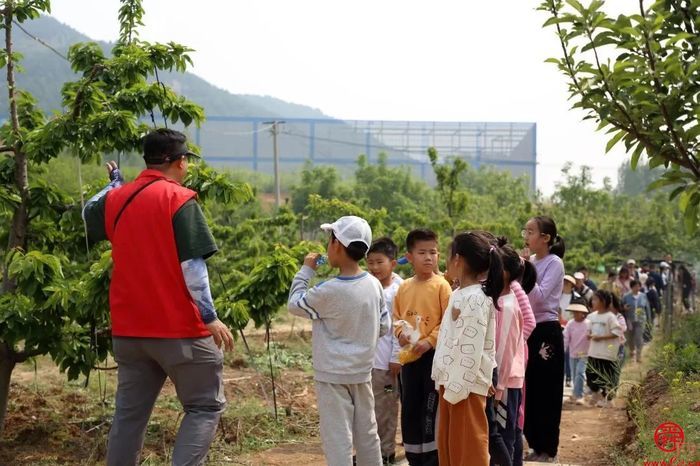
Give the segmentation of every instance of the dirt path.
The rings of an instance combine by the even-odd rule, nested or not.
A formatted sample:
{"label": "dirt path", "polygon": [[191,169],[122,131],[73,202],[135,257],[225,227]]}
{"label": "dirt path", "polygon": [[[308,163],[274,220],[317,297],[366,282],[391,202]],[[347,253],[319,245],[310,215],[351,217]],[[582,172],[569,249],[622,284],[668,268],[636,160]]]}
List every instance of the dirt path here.
{"label": "dirt path", "polygon": [[[603,409],[589,406],[580,406],[564,403],[562,414],[559,456],[560,464],[587,466],[598,466],[613,464],[610,455],[614,446],[622,438],[627,420],[625,405],[625,394],[631,382],[641,380],[646,368],[635,363],[631,363],[625,366],[622,377],[623,381],[620,396],[612,402],[612,406]],[[287,466],[292,465],[321,466],[326,465],[319,439],[314,438],[303,444],[287,444],[241,458],[239,464],[250,465]],[[571,393],[571,388],[565,388],[565,400]],[[529,466],[537,463],[524,463]],[[402,451],[398,456],[403,459]],[[400,434],[396,442],[400,442]]]}

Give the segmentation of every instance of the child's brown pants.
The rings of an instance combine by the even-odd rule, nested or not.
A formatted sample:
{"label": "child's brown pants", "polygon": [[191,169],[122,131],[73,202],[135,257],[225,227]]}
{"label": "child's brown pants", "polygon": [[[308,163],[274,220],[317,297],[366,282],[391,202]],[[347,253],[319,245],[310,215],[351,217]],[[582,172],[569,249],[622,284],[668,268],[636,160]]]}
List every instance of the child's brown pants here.
{"label": "child's brown pants", "polygon": [[486,397],[472,393],[464,400],[454,405],[446,401],[443,397],[444,388],[440,387],[440,400],[438,406],[438,422],[437,437],[439,461],[440,466],[489,466],[488,439],[488,425],[485,411]]}

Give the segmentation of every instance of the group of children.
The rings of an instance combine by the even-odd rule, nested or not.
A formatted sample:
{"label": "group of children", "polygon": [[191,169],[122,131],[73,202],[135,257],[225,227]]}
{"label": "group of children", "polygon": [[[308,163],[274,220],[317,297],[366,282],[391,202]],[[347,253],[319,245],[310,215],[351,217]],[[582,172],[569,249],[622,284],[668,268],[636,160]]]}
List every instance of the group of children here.
{"label": "group of children", "polygon": [[[406,239],[406,256],[414,271],[413,277],[403,280],[394,273],[399,249],[389,237],[372,241],[371,228],[364,219],[348,216],[321,227],[330,234],[327,249],[327,263],[340,271],[338,276],[310,288],[320,254],[309,254],[292,283],[289,300],[289,312],[312,320],[312,352],[322,445],[329,466],[393,464],[398,405],[400,397],[402,442],[410,465],[520,465],[523,460],[523,431],[532,450],[526,458],[543,461],[556,461],[562,403],[553,402],[552,394],[563,397],[564,369],[564,340],[557,310],[562,289],[564,245],[550,217],[534,217],[522,231],[527,250],[518,252],[503,238],[481,230],[457,234],[450,243],[444,276],[437,271],[439,250],[437,234],[427,229],[411,230]],[[365,258],[369,272],[362,271],[358,263]],[[410,352],[401,365],[400,352]],[[524,411],[537,414],[524,417]]]}
{"label": "group of children", "polygon": [[625,320],[620,310],[620,303],[616,296],[605,290],[596,290],[592,296],[590,310],[586,299],[578,296],[573,298],[566,311],[573,314],[573,318],[568,321],[564,330],[565,348],[570,358],[570,365],[573,382],[573,393],[569,401],[579,405],[584,405],[584,381],[588,386],[592,394],[590,403],[605,408],[613,395],[619,381],[620,363],[620,351],[625,341],[624,332],[626,328]]}
{"label": "group of children", "polygon": [[[626,291],[610,279],[594,291],[589,286],[576,288],[579,277],[566,275],[563,281],[573,284],[571,297],[565,300],[568,304],[562,307],[562,319],[568,319],[564,331],[565,351],[569,358],[569,364],[567,368],[567,384],[573,378],[573,393],[569,401],[579,405],[584,405],[584,382],[591,391],[590,403],[599,407],[607,407],[619,384],[620,371],[627,356],[641,362],[643,344],[651,338],[651,329],[655,317],[661,312],[651,304],[654,298],[658,301],[657,289],[651,278],[644,289],[640,279],[630,279],[625,283]],[[628,265],[634,266],[634,262],[629,260]],[[625,343],[629,349],[625,353]],[[628,270],[625,275],[630,275]]]}

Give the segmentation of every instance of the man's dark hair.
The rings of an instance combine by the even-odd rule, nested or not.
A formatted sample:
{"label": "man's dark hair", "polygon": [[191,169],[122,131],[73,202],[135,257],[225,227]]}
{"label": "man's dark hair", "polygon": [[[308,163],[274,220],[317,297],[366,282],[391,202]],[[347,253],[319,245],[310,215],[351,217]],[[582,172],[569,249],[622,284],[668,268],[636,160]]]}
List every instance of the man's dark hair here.
{"label": "man's dark hair", "polygon": [[353,260],[357,262],[361,261],[367,255],[368,247],[362,242],[356,241],[350,243],[347,247],[340,243],[333,232],[331,232],[332,241],[338,241],[345,250],[348,256]]}
{"label": "man's dark hair", "polygon": [[376,253],[383,254],[391,260],[397,259],[398,252],[398,248],[396,244],[388,237],[381,237],[373,242],[367,253],[368,255],[372,253]]}
{"label": "man's dark hair", "polygon": [[415,246],[416,243],[420,241],[438,241],[438,237],[436,233],[431,230],[427,229],[415,229],[408,233],[406,240],[406,247],[408,252],[411,252]]}
{"label": "man's dark hair", "polygon": [[165,128],[159,128],[150,132],[142,139],[143,151],[143,155],[147,165],[163,165],[165,156],[178,155],[173,152],[180,148],[186,143],[187,139],[185,135],[181,132]]}
{"label": "man's dark hair", "polygon": [[634,279],[630,281],[630,288],[634,288],[635,286],[639,286],[641,285],[640,281],[634,280]]}

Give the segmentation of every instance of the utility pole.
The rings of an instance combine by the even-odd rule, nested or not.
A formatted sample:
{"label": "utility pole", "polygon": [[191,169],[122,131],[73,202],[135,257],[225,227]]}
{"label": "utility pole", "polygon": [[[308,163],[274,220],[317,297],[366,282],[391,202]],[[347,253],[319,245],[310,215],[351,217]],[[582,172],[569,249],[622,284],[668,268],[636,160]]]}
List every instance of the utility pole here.
{"label": "utility pole", "polygon": [[279,132],[279,124],[283,124],[286,122],[284,121],[273,120],[275,121],[264,122],[263,124],[271,126],[270,129],[273,139],[274,174],[275,194],[275,203],[277,208],[279,209],[281,202],[280,185],[279,162],[279,158],[277,140],[277,136]]}

